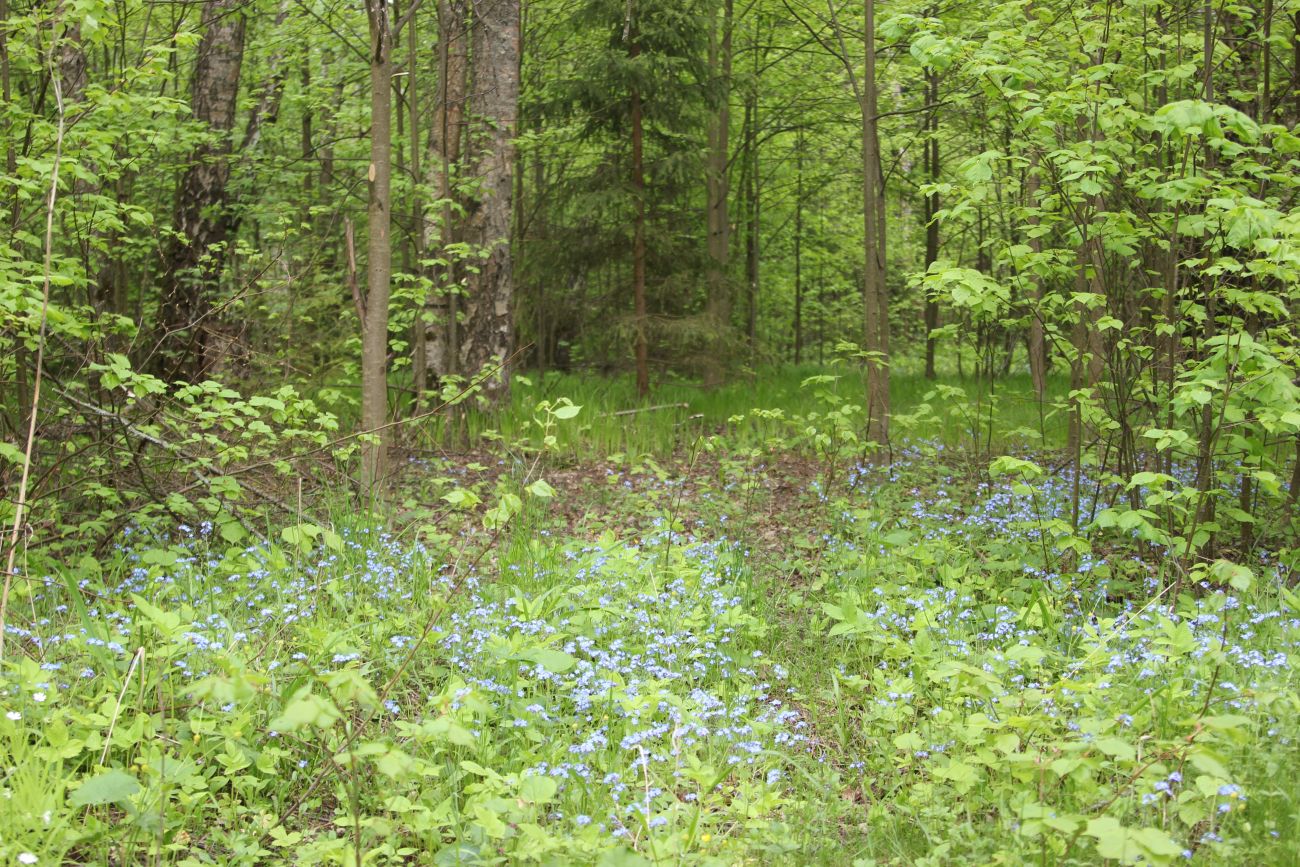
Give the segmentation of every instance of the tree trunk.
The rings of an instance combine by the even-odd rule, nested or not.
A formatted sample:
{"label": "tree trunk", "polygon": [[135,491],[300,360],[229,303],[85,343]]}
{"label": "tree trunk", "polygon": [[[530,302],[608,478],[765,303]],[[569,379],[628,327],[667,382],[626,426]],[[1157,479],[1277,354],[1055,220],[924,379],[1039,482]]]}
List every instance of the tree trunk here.
{"label": "tree trunk", "polygon": [[743,177],[745,236],[746,337],[751,365],[755,354],[759,260],[759,204],[757,124],[758,120],[757,97],[756,89],[752,87],[747,91],[745,104],[744,173]]}
{"label": "tree trunk", "polygon": [[[4,418],[7,435],[17,442],[25,429],[31,402],[27,373],[30,364],[24,342],[18,340],[16,348],[15,371],[13,382],[16,412],[13,416],[6,412]],[[7,35],[11,27],[8,0],[0,0],[0,98],[6,107],[13,105],[10,58]],[[5,146],[5,172],[7,177],[17,177],[17,153],[14,126],[15,113],[6,110],[0,113],[0,130]],[[9,212],[4,216],[4,224],[10,238],[16,234],[21,220],[21,203],[19,186],[14,184],[11,198],[6,203]],[[0,402],[7,411],[11,404],[7,397],[7,384],[0,378]]]}
{"label": "tree trunk", "polygon": [[867,0],[864,12],[864,78],[861,89],[864,227],[864,350],[869,353],[866,363],[867,383],[868,439],[880,445],[888,443],[889,413],[889,350],[888,293],[886,279],[885,203],[878,131],[878,90],[876,82],[875,0]]}
{"label": "tree trunk", "polygon": [[1293,15],[1292,60],[1291,92],[1292,98],[1291,104],[1292,112],[1289,125],[1293,126],[1300,122],[1300,11],[1295,11]]}
{"label": "tree trunk", "polygon": [[[423,209],[419,184],[422,179],[420,117],[420,68],[417,50],[417,7],[412,7],[407,27],[407,61],[406,108],[409,121],[410,175],[414,182],[410,205],[410,239],[412,258],[412,274],[418,278],[423,269],[424,252]],[[420,412],[427,385],[427,364],[426,331],[422,314],[428,298],[420,300],[412,326],[412,400],[410,411],[412,417]]]}
{"label": "tree trunk", "polygon": [[[283,65],[285,53],[283,43],[269,56],[264,73],[265,77],[257,89],[257,101],[251,109],[239,150],[241,159],[248,160],[259,144],[264,126],[277,120],[284,91],[285,72]],[[272,27],[277,34],[287,18],[288,10],[287,0],[282,0]]]}
{"label": "tree trunk", "polygon": [[799,129],[796,139],[796,182],[793,250],[794,256],[794,321],[793,325],[794,341],[793,353],[795,365],[800,363],[803,345],[802,318],[803,295],[801,254],[802,250],[803,218],[803,130]]}
{"label": "tree trunk", "polygon": [[230,132],[235,119],[246,24],[239,0],[211,0],[203,5],[201,24],[204,28],[191,84],[191,109],[195,119],[206,124],[215,135],[215,140],[201,145],[193,152],[177,192],[177,202],[173,228],[178,235],[168,246],[162,278],[160,319],[162,330],[155,367],[164,378],[196,379],[202,375],[211,304],[210,290],[220,275],[223,250],[232,222],[227,206],[227,185],[229,177]]}
{"label": "tree trunk", "polygon": [[[938,184],[940,169],[940,160],[938,134],[938,72],[931,69],[926,71],[927,97],[930,108],[927,120],[928,137],[926,143],[925,156],[927,180],[930,185]],[[925,265],[927,273],[938,259],[939,249],[939,226],[937,218],[940,203],[938,193],[932,190],[925,198],[924,211],[926,224]],[[925,375],[927,379],[936,379],[935,363],[936,340],[932,333],[939,325],[938,299],[927,293],[924,311],[924,325],[926,334],[925,355]]]}
{"label": "tree trunk", "polygon": [[[646,247],[645,234],[646,212],[643,155],[643,108],[640,90],[634,80],[630,94],[632,184],[635,210],[633,248],[633,286],[635,317],[635,346],[636,384],[638,396],[645,397],[649,392],[646,289]],[[629,58],[635,63],[641,52],[634,21],[630,28]]]}
{"label": "tree trunk", "polygon": [[513,335],[513,282],[511,252],[513,181],[515,165],[514,140],[518,117],[520,41],[520,0],[486,0],[477,5],[473,41],[475,112],[483,126],[474,140],[480,142],[473,173],[480,179],[478,199],[471,204],[467,220],[472,239],[488,252],[472,282],[466,305],[466,325],[459,358],[465,372],[472,375],[487,367],[496,369],[482,384],[484,394],[495,403],[509,397],[509,372],[506,368]]}
{"label": "tree trunk", "polygon": [[[1046,346],[1044,322],[1044,295],[1042,279],[1035,274],[1032,278],[1033,306],[1029,325],[1028,346],[1028,356],[1031,378],[1036,397],[1040,405],[1045,398],[1046,380]],[[1036,153],[1031,159],[1025,182],[1025,196],[1030,215],[1027,220],[1030,230],[1028,245],[1036,256],[1042,252],[1042,238],[1037,234],[1039,198],[1038,160]]]}
{"label": "tree trunk", "polygon": [[442,377],[456,373],[459,341],[458,304],[454,284],[457,271],[447,249],[459,234],[456,229],[457,211],[454,206],[453,173],[460,160],[464,115],[468,85],[469,34],[467,25],[469,9],[467,0],[440,0],[438,7],[439,42],[438,47],[438,91],[430,134],[428,168],[432,174],[440,211],[437,219],[425,219],[422,229],[424,234],[423,247],[429,253],[447,264],[426,270],[431,285],[424,312],[426,372],[434,387]]}
{"label": "tree trunk", "polygon": [[710,36],[710,69],[717,80],[716,109],[708,128],[709,147],[706,171],[706,219],[708,238],[708,263],[706,312],[715,347],[705,367],[705,386],[714,388],[721,383],[728,351],[731,304],[728,265],[730,242],[728,163],[732,58],[733,0],[723,0],[721,35],[717,33],[716,9]]}
{"label": "tree trunk", "polygon": [[391,136],[392,28],[385,0],[366,0],[369,35],[370,109],[370,141],[367,267],[366,295],[361,309],[362,321],[362,430],[376,432],[374,439],[362,444],[362,483],[371,490],[379,482],[385,471],[388,434],[383,428],[387,421],[387,380],[388,312],[391,283]]}
{"label": "tree trunk", "polygon": [[[1212,521],[1215,510],[1214,499],[1208,494],[1214,480],[1214,447],[1217,437],[1214,401],[1207,401],[1201,409],[1196,466],[1196,488],[1198,495],[1197,524]],[[1214,76],[1214,55],[1216,40],[1216,20],[1214,6],[1208,0],[1203,5],[1202,97],[1207,103],[1215,100]],[[1207,347],[1217,332],[1217,299],[1214,280],[1207,276],[1202,276],[1202,288],[1205,317],[1203,325],[1203,340]],[[1204,147],[1204,166],[1207,174],[1214,171],[1217,163],[1215,151],[1207,143]],[[1212,535],[1208,546],[1212,549],[1214,543]]]}
{"label": "tree trunk", "polygon": [[[82,35],[80,21],[74,16],[69,16],[69,20],[58,44],[58,73],[60,78],[62,102],[69,114],[84,100],[88,74],[88,60]],[[88,274],[93,272],[92,257],[96,232],[92,226],[82,224],[85,212],[75,211],[63,218],[65,238],[78,246],[84,271]],[[96,184],[78,175],[72,181],[70,196],[75,201],[96,191]],[[102,312],[108,305],[95,282],[88,281],[86,302],[94,309]],[[80,161],[84,170],[92,175],[99,175],[95,161],[83,157]],[[70,217],[73,226],[66,225]]]}

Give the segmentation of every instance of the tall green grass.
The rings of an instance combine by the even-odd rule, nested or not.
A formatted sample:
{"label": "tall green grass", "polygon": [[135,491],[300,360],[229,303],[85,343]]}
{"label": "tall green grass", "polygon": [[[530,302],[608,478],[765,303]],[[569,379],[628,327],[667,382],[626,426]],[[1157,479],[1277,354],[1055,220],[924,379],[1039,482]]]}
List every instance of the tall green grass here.
{"label": "tall green grass", "polygon": [[[540,401],[567,398],[584,407],[577,424],[566,425],[559,435],[560,446],[577,457],[626,453],[670,454],[688,446],[703,434],[726,433],[738,445],[761,445],[788,432],[788,427],[777,421],[751,417],[753,410],[781,410],[787,420],[828,409],[818,391],[832,393],[837,399],[861,404],[866,390],[862,369],[848,366],[784,365],[764,368],[711,390],[692,380],[667,377],[655,383],[648,398],[637,398],[634,377],[548,372],[544,375],[526,372],[515,376],[510,406],[492,410],[465,408],[428,419],[416,432],[416,443],[428,446],[470,446],[499,435],[512,443],[536,435],[531,412]],[[916,437],[940,441],[949,447],[1001,447],[1017,443],[1054,449],[1065,441],[1065,421],[1052,406],[1068,391],[1067,377],[1051,377],[1046,403],[1038,404],[1028,374],[1015,374],[990,382],[945,372],[933,381],[905,367],[891,378],[892,413],[902,421],[894,427],[898,438]],[[815,388],[804,384],[809,377],[837,375],[835,383]],[[936,391],[942,387],[959,389],[959,393]]]}

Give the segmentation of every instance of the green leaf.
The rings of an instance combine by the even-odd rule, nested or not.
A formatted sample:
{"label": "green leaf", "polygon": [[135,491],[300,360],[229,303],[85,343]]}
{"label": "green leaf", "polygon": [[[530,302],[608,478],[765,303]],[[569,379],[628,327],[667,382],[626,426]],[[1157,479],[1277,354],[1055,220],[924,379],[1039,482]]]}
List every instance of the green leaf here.
{"label": "green leaf", "polygon": [[900,750],[910,752],[914,752],[920,749],[924,746],[925,742],[917,733],[908,731],[897,735],[893,740],[894,746]]}
{"label": "green leaf", "polygon": [[470,490],[462,488],[458,488],[450,491],[442,496],[442,499],[455,507],[469,509],[481,502],[480,498]]}
{"label": "green leaf", "polygon": [[1149,857],[1158,862],[1166,861],[1179,857],[1183,848],[1171,840],[1167,833],[1156,828],[1143,828],[1131,832],[1131,838]]}
{"label": "green leaf", "polygon": [[472,732],[458,723],[451,716],[442,716],[422,724],[420,731],[424,735],[435,740],[445,740],[453,745],[471,747],[475,745],[475,738]]}
{"label": "green leaf", "polygon": [[132,600],[136,609],[145,615],[148,620],[163,634],[170,637],[180,630],[182,619],[178,614],[167,612],[151,604],[137,594],[132,594]]}
{"label": "green leaf", "polygon": [[1156,113],[1156,117],[1167,131],[1180,133],[1184,135],[1204,133],[1214,119],[1214,109],[1212,105],[1202,100],[1180,100],[1161,107]]}
{"label": "green leaf", "polygon": [[1220,584],[1227,584],[1236,590],[1244,592],[1250,588],[1254,579],[1253,571],[1246,566],[1221,559],[1212,563],[1209,570],[1213,579]]}
{"label": "green leaf", "polygon": [[243,526],[237,521],[233,519],[220,524],[219,533],[224,540],[232,544],[237,544],[247,537],[247,532]]}
{"label": "green leaf", "polygon": [[578,415],[582,408],[582,406],[570,404],[565,404],[556,407],[552,412],[557,419],[564,420],[571,419]]}
{"label": "green leaf", "polygon": [[534,774],[526,777],[520,782],[519,791],[520,798],[530,803],[543,804],[552,800],[558,790],[558,785],[555,780],[549,777]]}
{"label": "green leaf", "polygon": [[1084,834],[1097,839],[1097,851],[1103,858],[1124,859],[1134,854],[1129,844],[1129,836],[1127,831],[1114,817],[1102,816],[1089,821]]}
{"label": "green leaf", "polygon": [[70,795],[69,802],[75,807],[94,806],[120,802],[130,798],[142,789],[135,777],[119,769],[113,769],[86,780]]}
{"label": "green leaf", "polygon": [[543,499],[549,499],[555,497],[557,492],[549,483],[542,479],[538,479],[527,487],[527,491],[534,496]]}
{"label": "green leaf", "polygon": [[975,767],[964,762],[955,759],[947,765],[934,770],[934,776],[947,780],[952,783],[958,792],[967,792],[977,780],[979,775]]}
{"label": "green leaf", "polygon": [[597,863],[597,867],[650,867],[651,862],[636,852],[628,849],[607,850],[602,855]]}
{"label": "green leaf", "polygon": [[291,732],[311,726],[318,728],[328,728],[341,717],[338,710],[330,703],[323,698],[310,692],[301,693],[288,704],[281,715],[270,721],[269,728],[279,732]]}
{"label": "green leaf", "polygon": [[577,659],[569,654],[553,648],[540,647],[531,649],[520,655],[525,659],[532,661],[554,674],[562,674],[572,669],[576,665]]}
{"label": "green leaf", "polygon": [[141,561],[147,564],[165,567],[175,564],[178,558],[178,554],[174,551],[159,549],[151,549],[144,552],[141,556]]}
{"label": "green leaf", "polygon": [[1103,753],[1120,761],[1132,761],[1136,756],[1136,751],[1134,747],[1125,741],[1115,737],[1097,739],[1095,746]]}

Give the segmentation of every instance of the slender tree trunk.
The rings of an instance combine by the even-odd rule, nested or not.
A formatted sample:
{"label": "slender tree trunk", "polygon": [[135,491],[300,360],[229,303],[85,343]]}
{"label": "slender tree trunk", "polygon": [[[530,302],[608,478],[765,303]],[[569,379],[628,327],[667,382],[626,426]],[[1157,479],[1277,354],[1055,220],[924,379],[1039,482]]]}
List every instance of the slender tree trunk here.
{"label": "slender tree trunk", "polygon": [[[259,144],[265,125],[277,121],[284,90],[285,72],[283,65],[285,53],[283,43],[269,56],[264,73],[265,77],[257,88],[257,100],[250,112],[238,153],[243,160],[249,159]],[[288,0],[281,1],[272,29],[278,32],[288,15]]]}
{"label": "slender tree trunk", "polygon": [[746,95],[745,182],[745,274],[746,296],[746,335],[751,365],[755,354],[759,277],[760,241],[759,235],[760,221],[760,203],[758,137],[757,133],[758,119],[757,90],[753,86]]}
{"label": "slender tree trunk", "polygon": [[[393,63],[392,91],[391,158],[393,174],[398,180],[409,177],[406,151],[409,140],[407,133],[407,88],[409,84],[409,67],[402,69],[394,58]],[[394,266],[399,273],[410,273],[412,265],[412,253],[410,243],[410,233],[400,233],[400,222],[393,227],[402,236],[397,242],[400,246],[400,266]],[[387,0],[390,5],[390,18],[395,22],[403,19],[403,5],[401,0]],[[400,196],[392,204],[393,219],[403,212]],[[395,58],[400,33],[394,28],[394,45],[392,50]],[[400,414],[400,408],[395,408],[394,416]],[[411,8],[418,10],[418,5],[412,4]],[[414,33],[413,29],[408,29],[406,33]]]}
{"label": "slender tree trunk", "polygon": [[796,138],[796,177],[795,210],[793,249],[794,257],[794,321],[793,325],[794,341],[793,353],[795,364],[800,364],[803,345],[802,311],[803,303],[802,264],[801,259],[803,227],[803,130],[799,129]]}
{"label": "slender tree trunk", "polygon": [[[302,174],[299,225],[304,230],[312,224],[315,183],[315,173],[308,168],[314,155],[313,136],[313,114],[310,108],[311,75],[309,62],[304,60],[299,71],[299,83],[305,104],[302,114],[299,131],[301,160],[304,170]],[[293,271],[286,280],[286,347],[295,347],[296,329],[296,305],[297,299],[296,278],[300,279],[311,258],[309,254],[299,256]],[[290,351],[282,352],[283,375],[287,378],[295,361]]]}
{"label": "slender tree trunk", "polygon": [[[1036,397],[1040,405],[1045,400],[1047,359],[1044,320],[1044,289],[1041,277],[1036,274],[1031,278],[1033,303],[1029,325],[1028,344],[1028,357],[1032,383]],[[1042,240],[1036,231],[1039,224],[1038,208],[1040,180],[1038,174],[1038,159],[1036,153],[1031,157],[1025,180],[1025,197],[1030,213],[1027,221],[1029,229],[1028,245],[1036,258],[1042,251]]]}
{"label": "slender tree trunk", "polygon": [[[940,158],[938,134],[938,71],[930,69],[926,71],[927,99],[931,107],[927,119],[928,137],[926,141],[925,156],[927,180],[932,186],[938,183],[940,171]],[[924,211],[926,224],[925,265],[927,273],[938,259],[939,251],[939,226],[937,216],[940,204],[938,192],[932,190],[925,198]],[[935,363],[936,340],[932,333],[939,325],[939,311],[937,298],[927,294],[924,311],[925,342],[925,375],[927,379],[936,379]]]}
{"label": "slender tree trunk", "polygon": [[[407,111],[409,123],[410,176],[413,181],[413,192],[410,204],[410,227],[412,258],[412,275],[418,279],[424,274],[424,245],[423,204],[420,192],[420,184],[423,180],[421,156],[420,107],[420,85],[421,81],[417,39],[419,9],[413,8],[407,25]],[[420,299],[412,326],[412,397],[411,414],[415,415],[422,409],[427,384],[427,334],[424,321],[424,312],[428,297]]]}
{"label": "slender tree trunk", "polygon": [[1262,47],[1260,59],[1260,79],[1256,122],[1263,124],[1271,122],[1272,106],[1272,48],[1271,41],[1273,17],[1275,13],[1273,0],[1265,0],[1262,18]]}
{"label": "slender tree trunk", "polygon": [[[300,144],[303,167],[309,166],[314,155],[313,134],[313,116],[309,99],[302,113],[300,133]],[[302,211],[300,219],[303,226],[309,225],[311,217],[311,204],[314,197],[314,173],[304,168],[302,180]],[[310,64],[304,60],[300,72],[300,83],[304,98],[310,93],[311,85]]]}
{"label": "slender tree trunk", "polygon": [[878,129],[878,89],[876,81],[875,0],[867,0],[864,13],[864,78],[861,89],[864,221],[864,320],[867,382],[868,438],[881,446],[888,442],[890,406],[889,399],[889,353],[888,293],[886,278],[885,202]]}
{"label": "slender tree trunk", "polygon": [[1292,60],[1292,75],[1291,79],[1292,109],[1291,126],[1300,123],[1300,11],[1295,11],[1293,15]]}
{"label": "slender tree trunk", "polygon": [[[67,25],[58,44],[58,73],[60,78],[63,104],[70,113],[84,100],[88,74],[88,61],[82,36],[80,22],[75,15],[69,15]],[[79,249],[83,268],[88,275],[93,271],[92,259],[96,232],[92,226],[81,224],[85,217],[81,209],[74,209],[73,213],[62,218],[63,230],[67,240],[75,243]],[[79,174],[73,180],[70,192],[71,200],[76,201],[96,191],[96,185]],[[105,299],[99,294],[97,284],[88,281],[86,303],[101,313],[107,305]],[[84,170],[93,175],[99,174],[94,162],[83,157],[81,161]]]}
{"label": "slender tree trunk", "polygon": [[728,265],[730,241],[728,165],[729,155],[730,93],[732,62],[733,0],[723,0],[721,30],[719,35],[716,8],[713,13],[710,37],[710,69],[716,80],[716,110],[711,118],[708,130],[709,146],[706,174],[706,218],[708,238],[708,263],[706,312],[713,334],[715,348],[705,366],[705,386],[714,387],[721,383],[728,351],[731,304]]}
{"label": "slender tree trunk", "polygon": [[[1214,478],[1215,409],[1213,401],[1207,401],[1202,407],[1197,452],[1196,487],[1199,497],[1197,518],[1199,524],[1213,520],[1214,500],[1208,495]],[[1215,100],[1214,80],[1214,54],[1216,37],[1215,7],[1207,0],[1203,5],[1202,96],[1207,103]],[[1205,317],[1203,328],[1204,341],[1208,344],[1217,332],[1217,307],[1214,280],[1206,276],[1201,279]],[[1215,151],[1206,143],[1204,147],[1204,162],[1207,173],[1216,169]]]}
{"label": "slender tree trunk", "polygon": [[459,339],[458,300],[455,287],[457,271],[447,247],[458,237],[453,176],[460,161],[464,115],[468,90],[469,40],[468,23],[469,8],[467,0],[440,0],[438,7],[439,42],[438,47],[438,93],[429,141],[430,150],[428,164],[438,200],[438,218],[424,221],[424,249],[447,264],[426,271],[431,284],[424,313],[425,328],[426,374],[435,384],[443,377],[458,372]]}
{"label": "slender tree trunk", "polygon": [[391,282],[391,180],[392,50],[393,34],[387,4],[382,0],[366,0],[369,36],[370,106],[370,160],[368,168],[369,193],[366,295],[362,309],[362,430],[375,431],[374,439],[362,445],[362,482],[371,490],[379,483],[386,469],[387,431],[381,430],[388,421],[387,390],[388,315]]}
{"label": "slender tree trunk", "polygon": [[[17,345],[14,385],[14,404],[17,411],[13,414],[5,414],[6,427],[16,442],[24,429],[31,401],[26,372],[30,365],[24,343],[20,340]],[[12,105],[11,69],[8,39],[10,25],[8,0],[0,0],[0,97],[6,107]],[[5,150],[5,172],[8,177],[17,177],[17,153],[12,116],[9,111],[0,112]],[[17,232],[21,217],[19,187],[14,184],[12,197],[7,203],[10,212],[4,216],[4,223],[10,238]],[[3,404],[7,410],[10,401],[4,400]]]}
{"label": "slender tree trunk", "polygon": [[[636,383],[638,396],[645,397],[649,392],[646,286],[646,210],[643,156],[643,110],[641,92],[634,78],[630,98],[632,163],[631,168],[634,203],[633,270],[633,286],[636,336],[635,343]],[[630,28],[629,56],[634,65],[642,52],[634,20]]]}
{"label": "slender tree trunk", "polygon": [[459,356],[465,372],[473,374],[487,366],[498,370],[483,383],[484,394],[495,403],[509,397],[509,372],[506,368],[513,335],[513,281],[511,251],[512,204],[519,91],[520,0],[484,0],[477,6],[473,42],[475,112],[482,122],[474,173],[480,180],[478,198],[470,207],[467,223],[474,240],[488,252],[472,282],[466,306],[466,325]]}
{"label": "slender tree trunk", "polygon": [[220,275],[223,250],[232,221],[227,206],[227,185],[229,177],[230,132],[234,124],[244,47],[245,21],[240,0],[209,0],[202,8],[202,33],[191,88],[191,108],[195,119],[208,125],[216,139],[195,149],[179,187],[173,228],[179,237],[168,245],[162,282],[160,321],[163,331],[155,367],[165,378],[195,379],[203,374],[206,340],[211,312],[211,290]]}
{"label": "slender tree trunk", "polygon": [[68,24],[59,44],[59,72],[65,105],[73,105],[83,100],[88,76],[88,61],[81,32],[81,26],[75,15],[69,15]]}

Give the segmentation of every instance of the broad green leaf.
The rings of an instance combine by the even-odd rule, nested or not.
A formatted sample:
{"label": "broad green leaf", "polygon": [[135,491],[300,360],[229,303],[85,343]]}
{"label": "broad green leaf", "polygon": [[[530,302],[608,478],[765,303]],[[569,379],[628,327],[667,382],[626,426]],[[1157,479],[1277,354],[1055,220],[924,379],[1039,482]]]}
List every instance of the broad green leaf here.
{"label": "broad green leaf", "polygon": [[141,786],[135,777],[119,769],[114,769],[99,774],[83,782],[69,797],[69,802],[75,807],[94,806],[124,801],[141,791]]}
{"label": "broad green leaf", "polygon": [[305,692],[298,695],[287,705],[281,715],[273,719],[269,724],[269,729],[280,732],[292,732],[308,727],[327,728],[333,725],[341,717],[338,711],[327,699],[310,692]]}
{"label": "broad green leaf", "polygon": [[520,798],[530,803],[541,804],[547,803],[553,799],[558,789],[558,785],[555,780],[549,777],[536,774],[523,777],[519,787]]}

